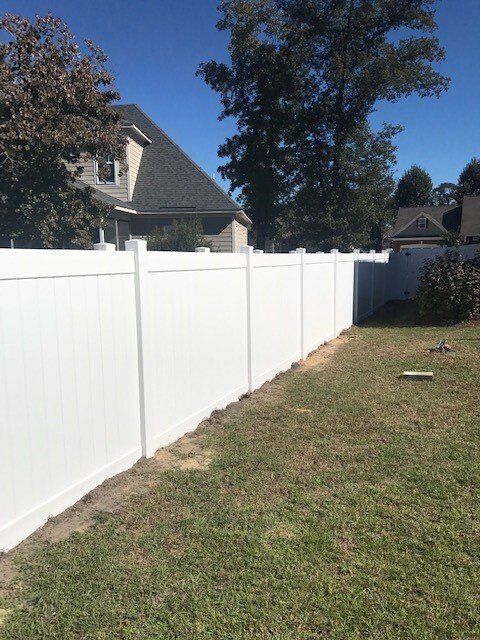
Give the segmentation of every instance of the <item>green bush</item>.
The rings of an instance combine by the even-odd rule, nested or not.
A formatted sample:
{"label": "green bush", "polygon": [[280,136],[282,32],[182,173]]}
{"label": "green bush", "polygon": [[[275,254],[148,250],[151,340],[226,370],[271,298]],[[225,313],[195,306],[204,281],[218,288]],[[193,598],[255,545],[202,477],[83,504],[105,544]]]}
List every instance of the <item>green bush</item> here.
{"label": "green bush", "polygon": [[458,251],[449,251],[433,260],[427,262],[422,270],[416,296],[420,315],[427,319],[457,322],[480,317],[480,256],[473,259],[464,259]]}
{"label": "green bush", "polygon": [[167,229],[162,229],[158,227],[154,228],[148,238],[148,249],[152,251],[178,251],[185,252],[194,251],[196,247],[205,247],[212,248],[210,241],[206,240],[203,235],[202,222],[198,216],[190,216],[186,218],[182,218],[173,221],[173,225]]}

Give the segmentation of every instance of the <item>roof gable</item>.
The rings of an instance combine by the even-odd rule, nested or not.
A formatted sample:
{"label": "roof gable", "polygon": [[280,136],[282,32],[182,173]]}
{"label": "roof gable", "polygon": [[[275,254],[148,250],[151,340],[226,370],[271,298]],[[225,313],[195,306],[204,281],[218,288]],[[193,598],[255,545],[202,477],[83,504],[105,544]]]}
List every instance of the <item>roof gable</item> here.
{"label": "roof gable", "polygon": [[[445,207],[418,207],[412,208],[399,209],[399,213],[397,216],[397,222],[391,234],[391,237],[399,236],[413,226],[417,230],[416,222],[419,218],[424,217],[428,219],[436,230],[437,234],[444,234],[448,231],[442,224],[443,212],[434,211],[436,212],[428,211],[431,209],[445,209]],[[418,230],[418,235],[432,235],[432,229],[430,228],[426,230]],[[399,227],[399,218],[408,220],[404,225]],[[415,211],[414,215],[410,218],[412,209]],[[408,212],[410,212],[406,215],[401,216],[401,213]]]}
{"label": "roof gable", "polygon": [[243,209],[222,190],[220,186],[213,180],[156,124],[135,104],[114,106],[124,119],[138,127],[152,142],[144,148],[131,204],[139,213],[170,212],[235,212]]}

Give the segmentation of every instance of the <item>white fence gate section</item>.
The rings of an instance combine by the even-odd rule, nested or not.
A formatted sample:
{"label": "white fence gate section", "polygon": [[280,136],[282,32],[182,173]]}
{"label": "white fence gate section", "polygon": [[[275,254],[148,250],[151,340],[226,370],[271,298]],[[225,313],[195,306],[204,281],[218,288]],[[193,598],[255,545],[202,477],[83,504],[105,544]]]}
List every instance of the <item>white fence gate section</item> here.
{"label": "white fence gate section", "polygon": [[[448,251],[452,251],[456,249],[444,247],[438,247],[434,248],[412,248],[390,253],[390,258],[388,271],[389,275],[389,279],[387,291],[387,299],[392,300],[401,300],[412,299],[415,295],[418,286],[418,282],[422,267],[428,261],[432,260]],[[480,253],[480,245],[478,244],[459,246],[459,252],[465,257],[471,258]]]}
{"label": "white fence gate section", "polygon": [[97,246],[104,251],[0,250],[0,551],[12,548],[52,516],[58,514],[103,481],[193,429],[215,409],[222,408],[245,393],[256,388],[350,326],[354,320],[366,317],[384,303],[388,253],[308,254],[302,248],[291,254],[261,254],[247,247],[239,254],[147,252],[144,241],[128,241],[126,252],[114,252],[109,245]]}

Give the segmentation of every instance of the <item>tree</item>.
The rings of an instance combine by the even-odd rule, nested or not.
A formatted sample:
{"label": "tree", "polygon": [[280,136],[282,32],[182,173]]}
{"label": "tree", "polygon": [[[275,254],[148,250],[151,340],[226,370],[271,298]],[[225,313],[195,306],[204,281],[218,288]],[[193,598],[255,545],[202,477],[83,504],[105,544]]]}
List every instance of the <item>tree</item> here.
{"label": "tree", "polygon": [[[380,132],[370,131],[368,118],[379,100],[395,101],[413,93],[423,96],[437,96],[448,87],[448,79],[432,69],[432,63],[442,59],[444,53],[436,38],[428,36],[435,30],[433,0],[335,0],[223,0],[220,5],[223,16],[217,27],[230,32],[230,65],[211,62],[200,66],[200,73],[211,87],[220,93],[223,109],[221,117],[233,116],[237,122],[238,133],[226,142],[220,153],[229,160],[221,169],[223,175],[231,179],[249,206],[248,193],[264,194],[264,206],[248,211],[258,229],[268,217],[268,228],[274,228],[283,211],[298,211],[297,226],[307,238],[321,233],[326,247],[340,235],[346,245],[352,243],[358,235],[368,236],[373,221],[364,216],[360,225],[357,220],[360,205],[375,189],[363,180],[367,176],[378,178],[378,168],[383,165],[382,182],[388,182],[393,130],[388,126]],[[380,142],[387,154],[375,171],[356,171],[372,147],[379,147]],[[402,28],[421,34],[394,40],[390,36]],[[263,189],[263,162],[267,165],[270,177],[268,189]],[[385,205],[368,200],[369,210]]]}
{"label": "tree", "polygon": [[474,157],[465,167],[460,174],[458,183],[457,200],[459,204],[460,204],[464,196],[473,195],[480,195],[480,159]]}
{"label": "tree", "polygon": [[107,208],[93,198],[93,189],[76,189],[73,181],[81,176],[82,170],[71,167],[82,157],[90,158],[111,155],[123,160],[125,151],[118,125],[118,116],[109,105],[120,96],[112,87],[114,77],[105,70],[106,57],[100,48],[86,40],[84,53],[63,21],[48,14],[43,17],[37,16],[33,23],[16,15],[8,14],[0,20],[0,30],[8,34],[8,40],[0,45],[0,128],[0,236],[9,237],[33,247],[90,247],[93,230],[102,225]]}
{"label": "tree", "polygon": [[399,180],[395,194],[395,202],[397,207],[406,207],[425,206],[430,204],[432,194],[433,184],[429,173],[415,164],[408,170],[407,170]]}
{"label": "tree", "polygon": [[439,185],[433,189],[430,201],[431,204],[435,206],[448,205],[452,205],[456,203],[457,195],[457,187],[454,183],[444,182]]}
{"label": "tree", "polygon": [[203,236],[203,232],[201,219],[197,216],[191,216],[173,221],[173,225],[167,229],[163,229],[155,227],[148,238],[148,249],[152,251],[184,251],[189,252],[194,251],[198,247],[205,247],[212,248],[212,244]]}
{"label": "tree", "polygon": [[[298,91],[297,82],[299,62],[294,51],[274,42],[280,35],[269,15],[270,0],[222,0],[219,10],[223,12],[223,17],[217,24],[217,29],[231,31],[229,49],[231,65],[212,61],[201,64],[197,72],[209,86],[221,95],[222,110],[219,120],[231,117],[236,119],[238,131],[219,147],[219,157],[229,159],[219,170],[223,178],[231,182],[230,194],[239,189],[239,197],[253,221],[258,246],[264,247],[266,236],[275,234],[277,221],[290,192],[289,175],[291,170],[286,139],[287,134],[286,123],[292,118],[294,97]],[[263,31],[263,26],[268,24],[268,38]]]}

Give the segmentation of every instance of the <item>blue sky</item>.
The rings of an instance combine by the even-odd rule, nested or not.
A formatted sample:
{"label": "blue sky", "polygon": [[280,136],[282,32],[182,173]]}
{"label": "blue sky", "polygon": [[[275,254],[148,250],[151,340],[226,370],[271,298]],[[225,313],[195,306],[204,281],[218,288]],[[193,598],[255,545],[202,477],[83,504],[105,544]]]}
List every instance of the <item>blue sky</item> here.
{"label": "blue sky", "polygon": [[[90,37],[104,48],[110,58],[109,66],[115,74],[123,102],[136,102],[150,115],[210,174],[216,173],[220,161],[217,156],[218,145],[235,130],[233,122],[217,122],[220,106],[218,98],[195,74],[198,64],[209,59],[227,59],[227,35],[214,29],[217,18],[216,0],[0,0],[1,12],[9,11],[27,15],[51,11],[65,19],[74,33],[80,38]],[[398,151],[397,176],[413,164],[419,164],[430,172],[435,183],[457,180],[458,174],[469,159],[480,153],[480,0],[440,0],[438,4],[439,37],[447,52],[447,59],[439,68],[453,79],[450,91],[439,99],[420,99],[413,97],[394,104],[380,104],[372,119],[374,127],[385,121],[404,125],[405,131],[397,137]]]}

